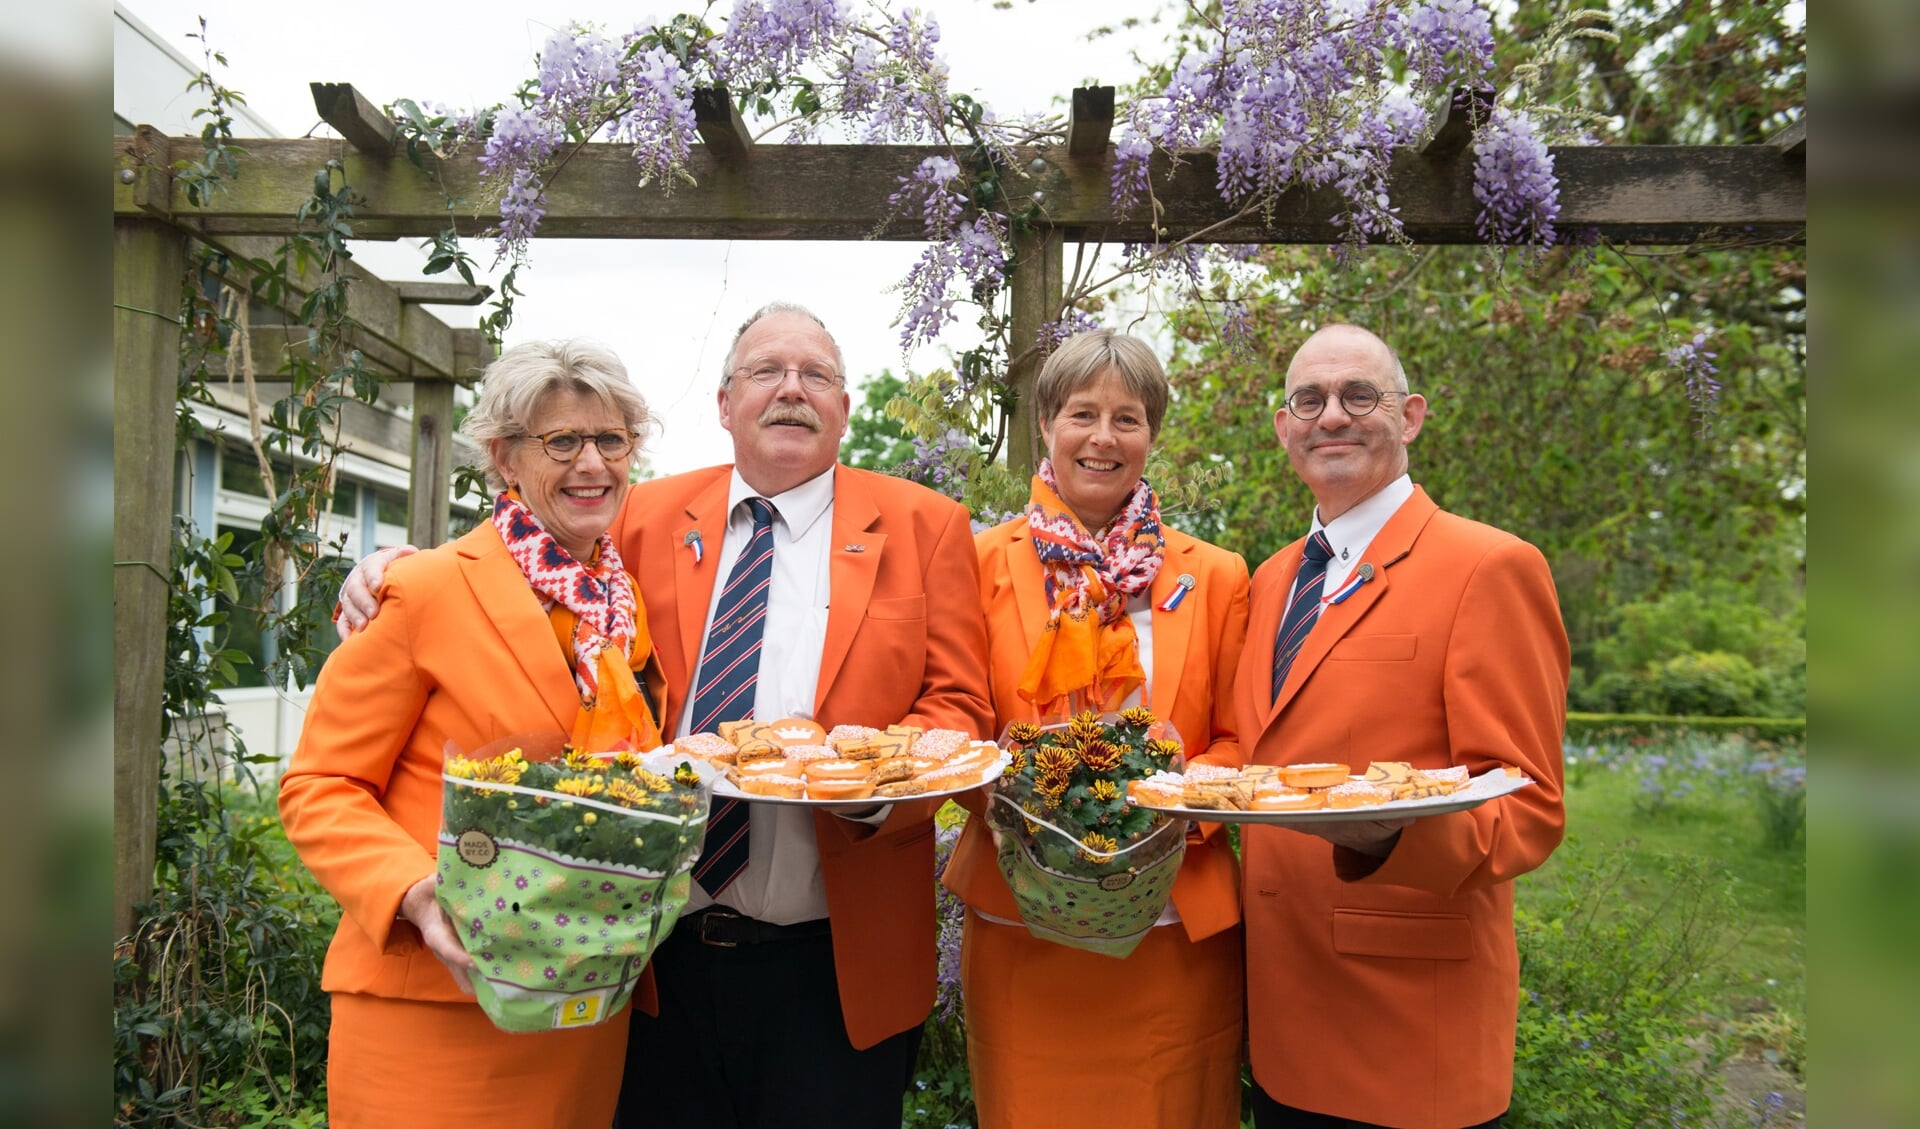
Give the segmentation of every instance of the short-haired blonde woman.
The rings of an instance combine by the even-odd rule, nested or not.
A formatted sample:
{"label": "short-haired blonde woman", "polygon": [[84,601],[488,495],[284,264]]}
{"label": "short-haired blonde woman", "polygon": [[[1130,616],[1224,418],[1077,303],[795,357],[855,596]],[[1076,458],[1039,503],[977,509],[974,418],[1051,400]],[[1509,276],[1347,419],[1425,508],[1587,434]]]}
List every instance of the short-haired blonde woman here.
{"label": "short-haired blonde woman", "polygon": [[468,751],[506,737],[549,734],[585,747],[655,748],[665,704],[638,591],[606,534],[628,489],[632,452],[649,421],[648,408],[612,352],[583,342],[525,343],[505,352],[485,372],[479,403],[463,425],[483,449],[497,498],[490,518],[458,540],[391,564],[378,617],[330,656],[318,679],[298,748],[280,788],[280,806],[288,838],[344,911],[322,973],[333,1007],[328,1066],[330,1122],[335,1128],[513,1125],[606,1129],[619,1091],[628,1026],[623,1016],[590,1028],[512,1035],[496,1029],[473,1000],[467,979],[473,966],[434,893],[442,763],[449,746]]}
{"label": "short-haired blonde woman", "polygon": [[[1157,495],[1141,474],[1169,403],[1168,379],[1149,346],[1125,334],[1098,329],[1071,337],[1045,363],[1036,388],[1037,411],[1050,454],[1036,473],[1026,514],[976,536],[988,629],[991,693],[997,724],[1044,718],[1070,693],[1117,681],[1137,687],[1119,705],[1144,704],[1179,728],[1189,760],[1240,763],[1230,684],[1247,629],[1249,574],[1242,557],[1161,525]],[[1192,831],[1167,912],[1125,960],[1062,946],[1029,935],[998,867],[991,836],[974,811],[945,873],[944,883],[968,904],[961,964],[970,1064],[981,1128],[1228,1129],[1239,1124],[1243,974],[1238,877],[1232,851],[1220,825]]]}

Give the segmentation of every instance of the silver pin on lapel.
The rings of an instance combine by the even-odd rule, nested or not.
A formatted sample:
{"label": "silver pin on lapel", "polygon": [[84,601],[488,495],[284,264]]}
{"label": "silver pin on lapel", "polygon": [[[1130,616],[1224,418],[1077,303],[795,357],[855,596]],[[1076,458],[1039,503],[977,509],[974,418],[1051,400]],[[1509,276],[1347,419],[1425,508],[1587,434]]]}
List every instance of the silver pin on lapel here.
{"label": "silver pin on lapel", "polygon": [[696,529],[688,531],[683,538],[683,543],[691,548],[697,565],[703,560],[703,543],[700,531]]}
{"label": "silver pin on lapel", "polygon": [[861,543],[850,543],[843,546],[843,551],[850,553],[859,553],[865,551],[865,545]]}

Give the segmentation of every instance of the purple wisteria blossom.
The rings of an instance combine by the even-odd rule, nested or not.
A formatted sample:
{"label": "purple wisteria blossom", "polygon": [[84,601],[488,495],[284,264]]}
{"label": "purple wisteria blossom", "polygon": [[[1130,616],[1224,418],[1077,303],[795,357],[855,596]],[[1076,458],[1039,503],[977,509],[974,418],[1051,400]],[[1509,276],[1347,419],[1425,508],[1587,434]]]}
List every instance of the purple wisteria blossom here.
{"label": "purple wisteria blossom", "polygon": [[1709,331],[1701,330],[1690,340],[1665,351],[1666,362],[1682,374],[1689,400],[1704,410],[1717,401],[1721,388],[1717,375],[1717,353],[1707,348],[1711,338]]}
{"label": "purple wisteria blossom", "polygon": [[741,91],[796,72],[844,35],[848,27],[844,4],[837,0],[740,0],[735,6],[720,48],[717,78]]}
{"label": "purple wisteria blossom", "polygon": [[1100,328],[1098,322],[1086,312],[1078,309],[1069,309],[1061,318],[1042,324],[1034,342],[1043,357],[1049,355],[1068,339],[1080,333]]}
{"label": "purple wisteria blossom", "polygon": [[898,178],[899,187],[888,198],[889,205],[898,210],[910,212],[918,210],[924,219],[926,236],[930,240],[943,240],[950,236],[966,202],[966,196],[955,186],[961,175],[960,166],[949,157],[936,156],[925,158],[909,176]]}
{"label": "purple wisteria blossom", "polygon": [[1559,213],[1558,183],[1551,154],[1528,116],[1504,107],[1495,107],[1486,125],[1476,135],[1473,146],[1475,156],[1474,193],[1483,208],[1476,224],[1481,237],[1495,244],[1548,246],[1554,241],[1554,225]]}
{"label": "purple wisteria blossom", "polygon": [[1233,354],[1242,358],[1251,358],[1253,354],[1253,340],[1254,330],[1249,309],[1245,302],[1230,299],[1222,308],[1221,341]]}
{"label": "purple wisteria blossom", "polygon": [[1455,85],[1474,86],[1480,84],[1492,68],[1494,47],[1490,16],[1471,0],[1435,0],[1414,6],[1406,19],[1410,31],[1408,59],[1425,81],[1437,87]]}
{"label": "purple wisteria blossom", "polygon": [[627,39],[628,54],[620,69],[620,83],[630,105],[609,127],[610,139],[631,145],[642,186],[657,179],[665,190],[671,190],[691,151],[697,132],[692,106],[693,80],[674,55],[664,48],[636,49],[633,36]]}
{"label": "purple wisteria blossom", "polygon": [[1117,213],[1124,217],[1149,194],[1149,164],[1154,146],[1142,135],[1132,134],[1123,138],[1117,145],[1111,188],[1112,200]]}
{"label": "purple wisteria blossom", "polygon": [[549,38],[539,57],[537,84],[545,115],[585,119],[591,115],[595,107],[606,95],[619,73],[620,51],[615,44],[585,28],[574,26]]}

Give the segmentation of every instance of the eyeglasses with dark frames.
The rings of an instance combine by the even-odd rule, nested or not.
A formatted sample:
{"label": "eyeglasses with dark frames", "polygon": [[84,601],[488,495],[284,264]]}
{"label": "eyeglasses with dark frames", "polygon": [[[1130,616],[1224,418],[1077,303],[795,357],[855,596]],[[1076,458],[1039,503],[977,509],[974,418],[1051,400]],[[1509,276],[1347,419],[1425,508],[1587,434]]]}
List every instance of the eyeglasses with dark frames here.
{"label": "eyeglasses with dark frames", "polygon": [[[1342,389],[1339,394],[1339,401],[1346,414],[1356,418],[1365,416],[1377,409],[1387,396],[1407,396],[1411,393],[1394,390],[1382,390],[1366,384],[1354,384]],[[1322,414],[1330,401],[1326,393],[1311,389],[1303,389],[1295,392],[1282,402],[1282,406],[1291,416],[1304,422],[1316,419]]]}
{"label": "eyeglasses with dark frames", "polygon": [[788,373],[796,373],[804,389],[816,393],[829,391],[842,381],[842,377],[824,365],[812,364],[801,366],[783,366],[770,361],[763,361],[735,368],[730,376],[737,379],[743,377],[764,388],[775,387],[785,380]]}
{"label": "eyeglasses with dark frames", "polygon": [[524,437],[538,444],[550,459],[563,463],[571,463],[579,457],[590,441],[604,460],[611,461],[622,458],[631,452],[637,440],[637,433],[626,429],[614,429],[591,435],[584,435],[570,429],[561,429],[542,434],[529,434]]}

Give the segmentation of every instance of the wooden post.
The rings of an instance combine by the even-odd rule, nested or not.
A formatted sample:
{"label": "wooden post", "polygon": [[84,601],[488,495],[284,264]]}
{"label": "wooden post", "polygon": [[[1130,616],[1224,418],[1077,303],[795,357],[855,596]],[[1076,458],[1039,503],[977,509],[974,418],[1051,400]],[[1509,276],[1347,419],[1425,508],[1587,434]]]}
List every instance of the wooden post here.
{"label": "wooden post", "polygon": [[1015,261],[1011,282],[1012,327],[1008,353],[1011,360],[1008,377],[1016,395],[1006,447],[1006,466],[1022,482],[1032,474],[1040,459],[1042,442],[1033,403],[1033,390],[1044,359],[1038,349],[1032,348],[1043,326],[1059,316],[1063,290],[1063,238],[1060,228],[1049,228],[1031,233],[1014,235]]}
{"label": "wooden post", "polygon": [[450,481],[453,451],[454,382],[448,380],[418,380],[413,387],[414,428],[410,462],[409,515],[409,541],[423,550],[446,541],[450,515]]}
{"label": "wooden post", "polygon": [[116,940],[132,931],[134,906],[150,894],[154,868],[163,700],[163,680],[175,471],[174,414],[179,361],[178,307],[184,262],[184,239],[175,229],[151,220],[121,217],[115,221],[114,285],[115,371],[114,412],[114,721],[115,861],[114,924]]}

